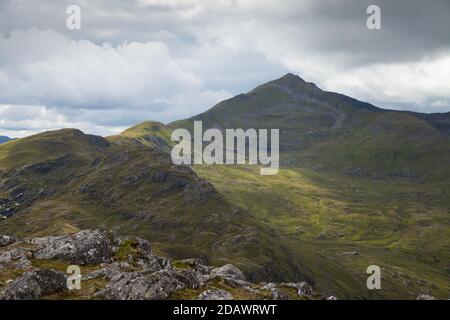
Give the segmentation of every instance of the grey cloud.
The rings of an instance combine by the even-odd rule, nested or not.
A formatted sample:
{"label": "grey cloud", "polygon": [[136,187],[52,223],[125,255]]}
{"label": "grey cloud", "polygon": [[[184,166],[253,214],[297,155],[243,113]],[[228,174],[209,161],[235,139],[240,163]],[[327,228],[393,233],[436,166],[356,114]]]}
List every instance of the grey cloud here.
{"label": "grey cloud", "polygon": [[[219,100],[251,89],[286,72],[294,72],[328,90],[337,91],[386,107],[420,110],[425,112],[448,111],[450,98],[450,18],[450,2],[445,0],[424,1],[376,0],[306,0],[302,1],[236,0],[209,1],[205,0],[137,0],[131,1],[109,0],[6,0],[0,2],[0,105],[11,105],[0,117],[0,133],[9,132],[16,126],[19,135],[56,125],[82,127],[94,133],[111,133],[140,121],[150,119],[166,122],[190,116],[209,108]],[[374,3],[381,7],[383,30],[369,31],[366,27],[366,7]],[[66,7],[76,3],[82,8],[82,30],[66,30]],[[22,116],[14,116],[13,110],[23,111]]]}

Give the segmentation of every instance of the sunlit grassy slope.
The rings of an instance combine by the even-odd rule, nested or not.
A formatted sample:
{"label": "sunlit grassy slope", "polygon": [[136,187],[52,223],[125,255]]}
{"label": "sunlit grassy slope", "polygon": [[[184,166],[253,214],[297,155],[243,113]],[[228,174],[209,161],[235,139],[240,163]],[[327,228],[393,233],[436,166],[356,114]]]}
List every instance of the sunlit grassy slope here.
{"label": "sunlit grassy slope", "polygon": [[[10,217],[0,220],[0,233],[25,237],[69,233],[88,228],[113,229],[120,233],[143,237],[151,241],[154,249],[174,258],[203,257],[212,265],[221,265],[232,262],[243,269],[251,280],[304,280],[306,273],[302,261],[291,261],[289,250],[269,227],[260,222],[247,211],[231,203],[215,190],[210,183],[200,178],[189,167],[173,165],[168,154],[153,146],[142,143],[134,143],[134,137],[116,137],[107,139],[86,135],[77,130],[52,131],[25,138],[0,146],[0,197],[8,200],[17,211]],[[338,285],[333,285],[330,290],[338,290]]]}
{"label": "sunlit grassy slope", "polygon": [[324,261],[330,259],[345,267],[339,270],[329,270],[336,279],[347,276],[356,281],[360,292],[367,297],[378,295],[365,287],[366,269],[371,263],[382,267],[383,287],[379,293],[389,298],[408,297],[412,298],[420,292],[428,292],[445,298],[449,295],[450,227],[449,219],[450,197],[450,181],[426,185],[404,181],[377,181],[350,178],[339,175],[325,175],[305,169],[281,169],[276,176],[260,176],[258,168],[247,166],[195,166],[196,173],[210,181],[227,198],[251,212],[260,221],[271,227],[289,245],[293,255],[299,253],[298,259],[306,259],[317,267],[315,278],[321,286],[328,286],[321,273]]}

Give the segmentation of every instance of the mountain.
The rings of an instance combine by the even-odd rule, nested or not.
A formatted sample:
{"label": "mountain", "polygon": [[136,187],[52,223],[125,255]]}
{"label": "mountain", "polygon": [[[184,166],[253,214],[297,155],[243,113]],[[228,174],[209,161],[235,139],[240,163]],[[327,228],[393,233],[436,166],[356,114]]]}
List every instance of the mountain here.
{"label": "mountain", "polygon": [[12,139],[6,136],[0,136],[0,144],[7,142],[11,140],[12,140]]}
{"label": "mountain", "polygon": [[96,227],[144,237],[149,240],[157,251],[179,259],[195,256],[202,257],[209,263],[218,265],[232,262],[241,267],[251,280],[304,280],[311,276],[312,266],[302,261],[296,262],[287,260],[288,249],[271,229],[258,221],[247,211],[229,202],[207,181],[201,178],[187,166],[173,166],[170,155],[143,138],[136,141],[132,132],[149,133],[144,127],[149,126],[149,130],[156,130],[152,122],[125,131],[123,135],[104,138],[85,134],[79,130],[67,129],[42,133],[0,146],[0,214],[5,218],[0,222],[2,233],[23,237],[76,232],[83,228]]}
{"label": "mountain", "polygon": [[[130,234],[148,239],[156,252],[178,259],[198,256],[215,266],[232,263],[242,269],[250,280],[308,282],[318,289],[342,298],[414,298],[422,293],[444,298],[449,296],[450,227],[448,216],[450,201],[448,114],[424,114],[385,110],[340,94],[325,91],[295,75],[287,74],[281,78],[262,85],[249,92],[221,102],[203,114],[167,125],[150,121],[135,126],[118,135],[104,138],[85,134],[73,128],[48,132],[0,145],[0,215],[7,217],[0,222],[1,233],[24,237],[76,232],[88,228],[113,229],[123,234]],[[203,120],[203,128],[280,128],[280,148],[282,167],[276,176],[260,176],[258,166],[245,165],[233,166],[213,165],[175,166],[170,159],[172,129],[192,127],[194,120]],[[366,268],[374,264],[382,268],[382,290],[368,290]]]}
{"label": "mountain", "polygon": [[323,91],[313,84],[306,82],[298,76],[287,74],[281,78],[262,85],[246,94],[242,94],[222,102],[205,112],[188,120],[171,123],[171,127],[191,127],[192,120],[202,120],[204,128],[280,128],[280,150],[282,162],[285,166],[303,167],[353,175],[361,175],[379,178],[399,177],[410,178],[430,178],[443,179],[450,175],[450,167],[445,164],[450,162],[450,137],[447,130],[448,116],[408,113],[385,110],[340,94]]}

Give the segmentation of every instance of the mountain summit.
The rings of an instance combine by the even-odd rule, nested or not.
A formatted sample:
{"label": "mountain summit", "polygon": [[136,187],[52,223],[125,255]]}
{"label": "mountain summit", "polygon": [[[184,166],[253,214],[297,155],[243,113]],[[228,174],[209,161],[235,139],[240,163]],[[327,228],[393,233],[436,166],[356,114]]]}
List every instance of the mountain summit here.
{"label": "mountain summit", "polygon": [[283,165],[288,166],[297,166],[354,175],[355,174],[380,178],[399,177],[411,178],[415,177],[442,178],[450,176],[450,168],[443,163],[450,163],[450,139],[445,116],[414,114],[399,111],[385,110],[341,94],[325,91],[295,75],[288,73],[282,77],[259,86],[249,92],[221,102],[207,111],[190,119],[169,124],[170,128],[183,127],[191,128],[193,120],[202,120],[204,128],[280,128],[280,149]]}

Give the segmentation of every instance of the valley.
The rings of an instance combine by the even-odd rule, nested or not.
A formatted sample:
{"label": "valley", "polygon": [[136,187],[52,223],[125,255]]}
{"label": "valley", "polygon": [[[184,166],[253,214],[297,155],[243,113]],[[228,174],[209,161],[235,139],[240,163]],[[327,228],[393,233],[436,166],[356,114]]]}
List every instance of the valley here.
{"label": "valley", "polygon": [[[427,115],[387,110],[338,94],[324,91],[294,75],[289,74],[264,84],[249,92],[221,102],[201,115],[167,124],[147,121],[130,128],[119,135],[104,137],[93,136],[74,129],[52,131],[0,144],[0,215],[0,233],[20,238],[75,233],[83,229],[96,228],[144,238],[149,241],[156,253],[176,259],[199,257],[215,267],[233,262],[252,281],[298,282],[306,281],[326,293],[342,299],[410,299],[426,293],[445,300],[450,294],[450,145],[448,113]],[[172,131],[178,128],[193,129],[194,121],[200,120],[205,128],[217,128],[223,133],[228,128],[280,129],[280,169],[276,175],[262,176],[258,165],[174,165],[169,154],[174,144],[170,139]],[[367,290],[367,267],[374,264],[382,269],[382,290]]]}

